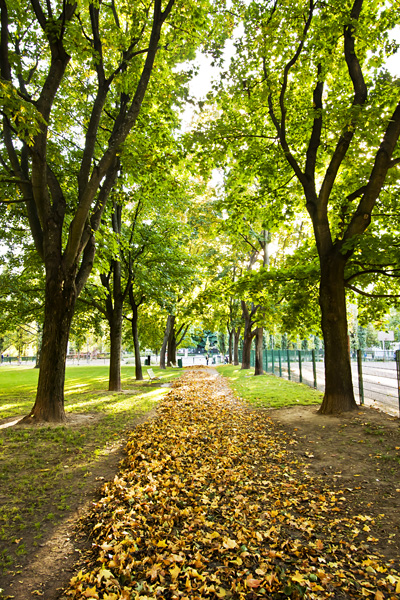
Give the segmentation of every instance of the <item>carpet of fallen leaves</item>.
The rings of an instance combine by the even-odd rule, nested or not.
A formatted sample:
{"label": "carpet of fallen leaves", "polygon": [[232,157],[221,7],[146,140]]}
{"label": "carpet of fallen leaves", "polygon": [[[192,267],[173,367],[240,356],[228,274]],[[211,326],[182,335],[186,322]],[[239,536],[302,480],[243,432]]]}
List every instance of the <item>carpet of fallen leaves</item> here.
{"label": "carpet of fallen leaves", "polygon": [[186,372],[159,407],[157,418],[137,427],[129,438],[127,455],[117,478],[103,487],[103,496],[94,506],[90,519],[93,549],[80,572],[73,578],[63,597],[76,600],[91,598],[100,600],[163,599],[193,600],[206,598],[215,599],[299,598],[318,599],[370,598],[377,600],[400,598],[400,576],[390,561],[373,553],[370,543],[374,540],[374,522],[367,513],[348,517],[345,493],[330,490],[323,481],[308,474],[305,465],[291,450],[291,439],[263,412],[252,411],[232,397],[221,377],[211,370],[198,368]]}

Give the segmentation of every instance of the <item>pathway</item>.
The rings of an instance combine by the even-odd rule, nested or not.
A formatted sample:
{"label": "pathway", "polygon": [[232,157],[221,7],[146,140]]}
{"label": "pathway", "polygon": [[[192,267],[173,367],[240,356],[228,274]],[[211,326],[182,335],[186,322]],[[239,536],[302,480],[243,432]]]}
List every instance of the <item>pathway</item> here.
{"label": "pathway", "polygon": [[233,397],[224,380],[213,369],[197,368],[185,372],[159,407],[155,419],[137,427],[129,438],[126,458],[117,478],[104,486],[102,497],[94,507],[87,527],[93,541],[93,552],[79,573],[74,576],[64,598],[79,600],[90,598],[102,600],[154,599],[177,600],[215,599],[252,600],[259,598],[333,598],[396,598],[400,590],[400,576],[390,563],[372,553],[369,541],[373,533],[372,519],[367,515],[348,516],[345,491],[332,491],[322,480],[311,477],[305,465],[291,450],[292,439],[270,419],[266,411],[252,411]]}

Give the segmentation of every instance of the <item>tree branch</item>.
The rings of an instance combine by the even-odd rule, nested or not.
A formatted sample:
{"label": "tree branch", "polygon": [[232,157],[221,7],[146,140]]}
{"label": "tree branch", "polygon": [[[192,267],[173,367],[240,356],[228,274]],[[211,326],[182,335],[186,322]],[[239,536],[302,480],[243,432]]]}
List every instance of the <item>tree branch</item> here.
{"label": "tree branch", "polygon": [[400,298],[400,294],[395,295],[385,294],[375,294],[366,292],[355,287],[351,285],[346,284],[345,287],[361,295],[372,298]]}
{"label": "tree branch", "polygon": [[[365,103],[367,99],[367,88],[363,76],[360,64],[355,50],[354,27],[353,23],[359,19],[362,6],[364,0],[355,0],[350,14],[351,24],[344,27],[344,48],[345,58],[349,74],[352,81],[354,93],[352,107],[362,107]],[[319,193],[320,209],[326,210],[332,188],[336,179],[339,169],[346,155],[356,129],[357,116],[353,112],[349,124],[347,124],[339,139],[327,170]]]}

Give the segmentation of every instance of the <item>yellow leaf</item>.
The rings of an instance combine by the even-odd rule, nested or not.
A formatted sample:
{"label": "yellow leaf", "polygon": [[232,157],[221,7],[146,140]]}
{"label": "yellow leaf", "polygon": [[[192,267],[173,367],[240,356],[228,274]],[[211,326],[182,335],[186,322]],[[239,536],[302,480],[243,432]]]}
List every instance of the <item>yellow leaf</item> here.
{"label": "yellow leaf", "polygon": [[159,540],[161,541],[157,542],[157,547],[162,548],[163,548],[167,547],[167,543],[166,540]]}
{"label": "yellow leaf", "polygon": [[87,598],[92,598],[98,600],[99,597],[96,590],[96,589],[95,585],[93,588],[87,588],[83,594],[84,597]]}
{"label": "yellow leaf", "polygon": [[181,570],[176,564],[175,566],[169,569],[169,571],[171,575],[172,580],[175,581],[177,578]]}
{"label": "yellow leaf", "polygon": [[378,590],[375,595],[375,596],[374,600],[384,600],[384,595]]}
{"label": "yellow leaf", "polygon": [[233,549],[237,547],[238,545],[236,541],[229,538],[223,542],[223,547],[227,549]]}
{"label": "yellow leaf", "polygon": [[400,580],[399,580],[396,585],[396,593],[400,593]]}
{"label": "yellow leaf", "polygon": [[300,585],[304,585],[305,581],[303,576],[298,572],[296,571],[295,575],[291,576],[291,580],[296,582],[300,584]]}

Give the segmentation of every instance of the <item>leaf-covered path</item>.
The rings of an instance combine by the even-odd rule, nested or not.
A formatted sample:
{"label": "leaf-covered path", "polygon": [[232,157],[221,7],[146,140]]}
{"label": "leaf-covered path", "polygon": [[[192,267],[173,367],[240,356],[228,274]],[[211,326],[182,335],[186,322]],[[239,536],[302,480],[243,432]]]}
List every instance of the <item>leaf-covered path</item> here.
{"label": "leaf-covered path", "polygon": [[158,418],[138,426],[131,435],[127,447],[127,457],[119,474],[113,482],[105,485],[102,499],[95,505],[90,518],[93,552],[85,567],[72,580],[65,597],[74,599],[93,598],[101,600],[230,598],[234,599],[279,598],[399,598],[400,577],[392,564],[372,553],[373,521],[366,513],[350,518],[347,514],[346,493],[330,490],[325,483],[308,475],[305,466],[291,450],[291,439],[262,411],[252,411],[234,398],[222,378],[212,370],[199,368],[187,371],[176,383],[158,409]]}

